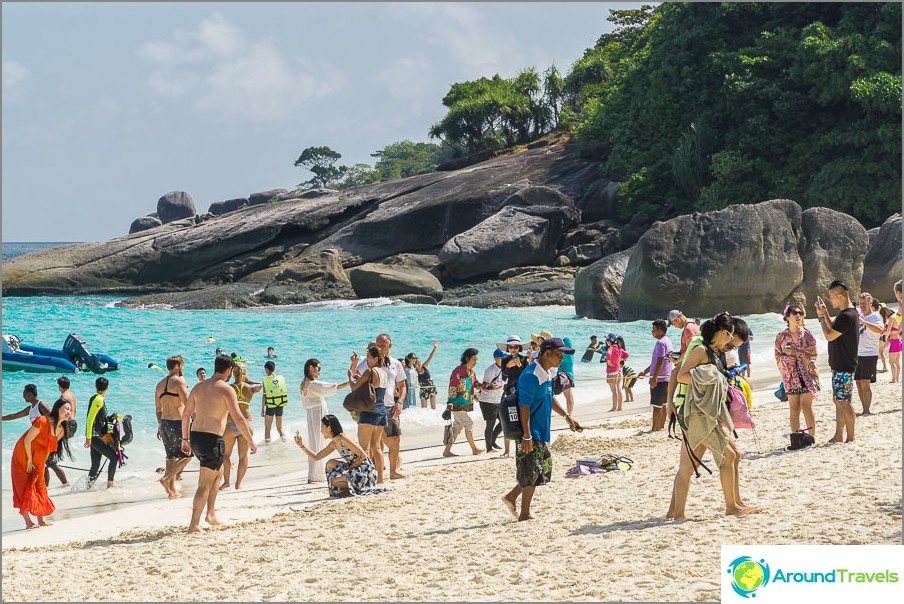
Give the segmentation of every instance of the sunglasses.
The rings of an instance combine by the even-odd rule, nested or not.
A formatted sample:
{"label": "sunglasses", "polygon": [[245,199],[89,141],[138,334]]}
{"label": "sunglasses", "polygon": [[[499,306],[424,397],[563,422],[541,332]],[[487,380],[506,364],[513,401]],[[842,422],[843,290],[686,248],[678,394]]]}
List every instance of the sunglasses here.
{"label": "sunglasses", "polygon": [[788,314],[791,315],[798,316],[802,316],[805,314],[801,311],[792,311]]}

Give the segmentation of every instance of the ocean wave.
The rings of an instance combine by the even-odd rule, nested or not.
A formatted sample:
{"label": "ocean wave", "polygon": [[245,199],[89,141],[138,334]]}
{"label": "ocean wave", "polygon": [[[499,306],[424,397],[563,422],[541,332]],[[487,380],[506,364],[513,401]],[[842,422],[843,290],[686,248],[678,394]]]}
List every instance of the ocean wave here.
{"label": "ocean wave", "polygon": [[305,312],[323,310],[353,310],[359,308],[370,308],[388,306],[397,302],[385,297],[376,298],[349,300],[332,300],[291,305],[271,306],[255,307],[248,310],[264,312]]}

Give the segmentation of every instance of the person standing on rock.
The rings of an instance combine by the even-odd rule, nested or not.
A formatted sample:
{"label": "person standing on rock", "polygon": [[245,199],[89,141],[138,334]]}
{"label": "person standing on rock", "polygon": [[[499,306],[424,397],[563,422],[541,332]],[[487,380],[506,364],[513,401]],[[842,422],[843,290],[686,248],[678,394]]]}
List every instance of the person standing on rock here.
{"label": "person standing on rock", "polygon": [[857,356],[857,367],[854,377],[862,407],[862,415],[867,416],[871,414],[870,409],[872,398],[871,383],[875,383],[878,360],[879,339],[884,331],[884,323],[880,314],[873,311],[872,305],[873,297],[867,292],[861,292],[859,299],[859,342]]}
{"label": "person standing on rock", "polygon": [[[829,364],[833,372],[832,381],[833,400],[836,410],[836,427],[835,432],[829,443],[853,442],[855,434],[855,415],[852,405],[852,397],[854,382],[854,376],[857,366],[857,353],[859,340],[858,325],[858,314],[850,298],[848,287],[836,279],[829,286],[827,293],[831,306],[841,312],[832,320],[822,297],[816,297],[816,308],[823,334],[828,342]],[[847,434],[846,442],[844,438],[845,430]]]}

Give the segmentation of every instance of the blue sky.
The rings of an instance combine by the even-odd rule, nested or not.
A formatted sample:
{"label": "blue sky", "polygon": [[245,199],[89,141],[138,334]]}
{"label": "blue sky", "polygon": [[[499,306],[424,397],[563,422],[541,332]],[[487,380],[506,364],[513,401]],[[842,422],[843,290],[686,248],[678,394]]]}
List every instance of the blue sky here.
{"label": "blue sky", "polygon": [[445,114],[441,101],[451,84],[498,73],[506,78],[531,65],[542,71],[554,62],[563,73],[611,25],[605,20],[610,7],[631,8],[635,3],[522,3],[122,3],[2,3],[2,236],[4,241],[101,241],[127,233],[132,219],[156,211],[157,198],[171,190],[187,190],[201,214],[214,202],[273,188],[292,188],[311,174],[292,165],[304,147],[326,145],[342,153],[341,164],[373,163],[370,153],[399,140],[429,141],[426,131]]}

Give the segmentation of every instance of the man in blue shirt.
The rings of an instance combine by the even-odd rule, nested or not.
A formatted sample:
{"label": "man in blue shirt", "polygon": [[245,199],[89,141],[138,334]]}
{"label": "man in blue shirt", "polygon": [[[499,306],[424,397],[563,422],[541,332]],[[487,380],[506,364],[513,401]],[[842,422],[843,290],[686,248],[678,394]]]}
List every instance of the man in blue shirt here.
{"label": "man in blue shirt", "polygon": [[[552,382],[565,354],[574,354],[574,349],[566,346],[561,338],[548,338],[541,343],[537,360],[524,370],[518,380],[518,398],[519,416],[524,436],[520,446],[516,450],[516,473],[519,484],[502,499],[509,511],[520,521],[532,519],[530,505],[535,488],[548,483],[551,478],[553,462],[549,451],[551,415],[552,409],[564,417],[572,431],[579,429],[579,425],[553,397]],[[522,495],[520,516],[515,512],[518,495]]]}

